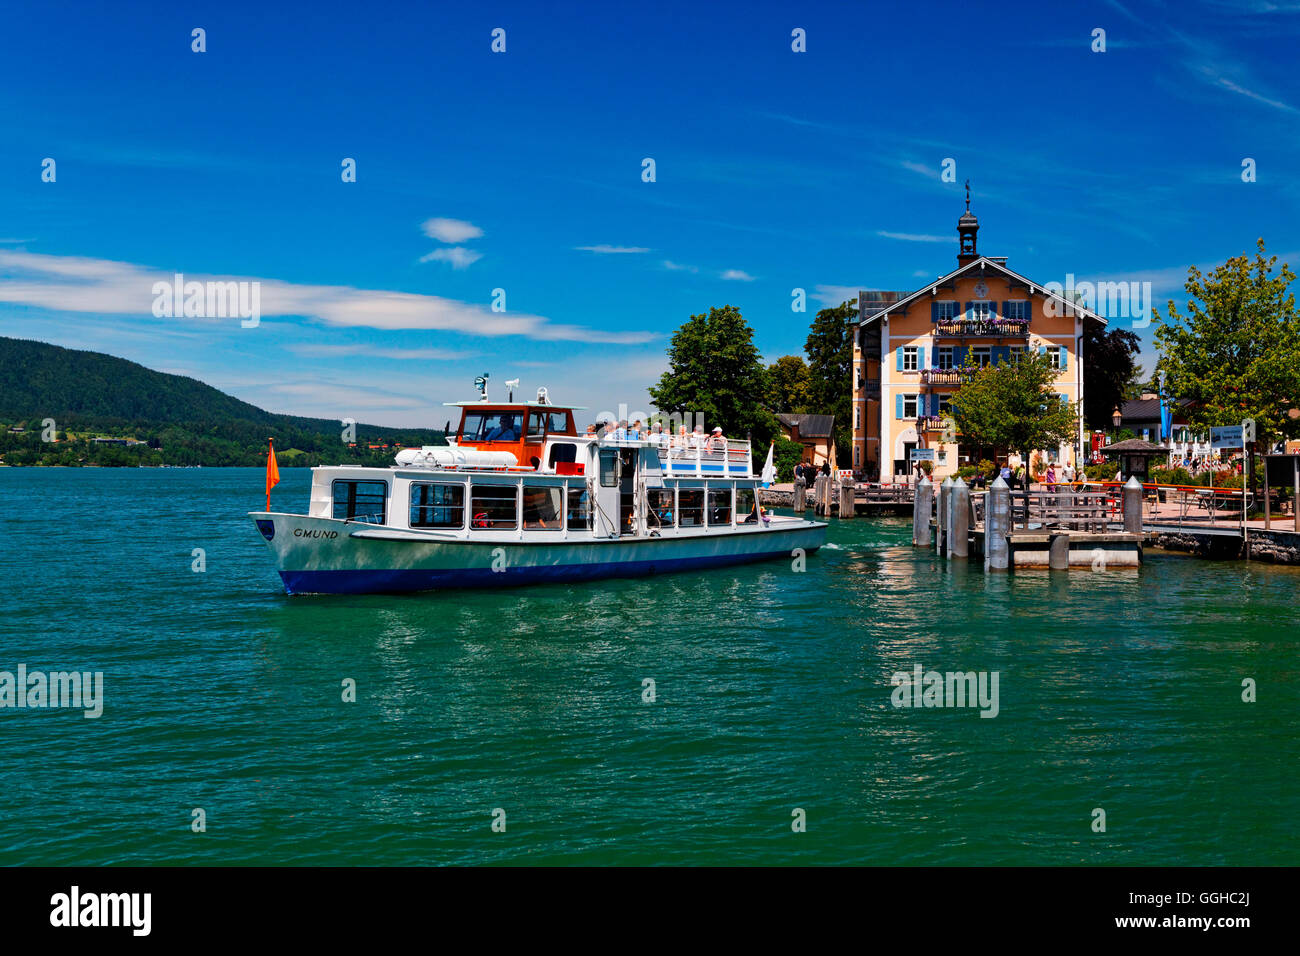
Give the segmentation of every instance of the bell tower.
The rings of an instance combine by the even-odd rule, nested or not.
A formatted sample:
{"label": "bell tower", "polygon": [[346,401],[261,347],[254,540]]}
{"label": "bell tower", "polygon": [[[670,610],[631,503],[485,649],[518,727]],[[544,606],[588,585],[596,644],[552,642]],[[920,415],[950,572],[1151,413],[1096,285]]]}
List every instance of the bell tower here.
{"label": "bell tower", "polygon": [[966,183],[966,208],[958,223],[959,243],[958,266],[963,266],[978,258],[977,247],[977,234],[979,227],[978,219],[970,212],[970,194],[969,179]]}

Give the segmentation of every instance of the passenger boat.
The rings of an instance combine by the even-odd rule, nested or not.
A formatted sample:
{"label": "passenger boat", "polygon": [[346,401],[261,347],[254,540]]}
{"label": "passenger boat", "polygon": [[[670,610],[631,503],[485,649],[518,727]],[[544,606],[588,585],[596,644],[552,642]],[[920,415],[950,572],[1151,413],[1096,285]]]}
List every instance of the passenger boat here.
{"label": "passenger boat", "polygon": [[768,513],[756,501],[760,478],[753,473],[750,442],[727,439],[694,440],[684,437],[630,440],[578,434],[573,406],[555,405],[541,388],[535,402],[488,402],[485,387],[480,401],[448,404],[461,410],[460,422],[447,445],[402,449],[390,468],[333,466],[314,468],[307,514],[255,512],[249,514],[270,549],[287,593],[388,593],[637,576],[716,567],[814,552],[825,542],[826,524]]}

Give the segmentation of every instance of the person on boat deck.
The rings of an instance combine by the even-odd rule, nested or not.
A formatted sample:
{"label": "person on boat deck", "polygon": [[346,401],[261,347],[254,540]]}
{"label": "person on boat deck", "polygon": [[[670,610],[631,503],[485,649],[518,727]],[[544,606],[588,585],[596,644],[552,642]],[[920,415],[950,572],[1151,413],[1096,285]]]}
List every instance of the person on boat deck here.
{"label": "person on boat deck", "polygon": [[623,441],[628,439],[628,423],[624,420],[618,423],[613,435],[614,440],[619,441]]}
{"label": "person on boat deck", "polygon": [[690,448],[695,449],[702,448],[707,439],[703,432],[702,425],[696,425],[690,437]]}
{"label": "person on boat deck", "polygon": [[661,447],[666,444],[667,435],[663,432],[661,423],[657,421],[651,424],[649,432],[646,437],[648,441],[657,446]]}
{"label": "person on boat deck", "polygon": [[593,424],[587,425],[586,434],[589,437],[595,437],[597,434],[597,425]]}
{"label": "person on boat deck", "polygon": [[707,439],[706,448],[708,452],[714,452],[725,451],[727,446],[723,431],[721,427],[715,427],[712,432],[711,436]]}
{"label": "person on boat deck", "polygon": [[514,415],[503,415],[498,426],[490,430],[484,440],[488,441],[514,441],[519,440]]}
{"label": "person on boat deck", "polygon": [[604,430],[601,436],[602,440],[614,440],[616,428],[617,427],[616,422],[612,419],[607,419],[604,424]]}
{"label": "person on boat deck", "polygon": [[640,419],[636,419],[632,424],[628,431],[628,438],[631,440],[640,440],[643,435],[643,431],[642,424]]}

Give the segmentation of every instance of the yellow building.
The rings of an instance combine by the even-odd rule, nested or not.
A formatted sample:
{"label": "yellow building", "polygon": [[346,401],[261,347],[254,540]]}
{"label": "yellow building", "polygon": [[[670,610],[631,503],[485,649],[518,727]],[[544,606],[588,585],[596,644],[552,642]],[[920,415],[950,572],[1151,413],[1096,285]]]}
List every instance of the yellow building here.
{"label": "yellow building", "polygon": [[[1086,438],[1082,419],[1084,322],[1105,323],[1105,319],[1008,268],[1006,257],[986,257],[977,252],[978,219],[969,211],[969,196],[966,210],[958,222],[958,268],[912,292],[865,290],[859,294],[859,315],[854,346],[853,469],[884,480],[914,472],[913,449],[933,449],[933,474],[941,478],[974,461],[955,435],[944,433],[944,419],[952,395],[962,383],[962,366],[982,366],[1012,360],[1015,353],[1031,349],[1048,355],[1057,371],[1053,389],[1074,406],[1079,417],[1077,443],[1039,451],[1044,462],[1077,464],[1078,450]],[[1020,464],[1018,456],[1010,454],[1011,465]]]}

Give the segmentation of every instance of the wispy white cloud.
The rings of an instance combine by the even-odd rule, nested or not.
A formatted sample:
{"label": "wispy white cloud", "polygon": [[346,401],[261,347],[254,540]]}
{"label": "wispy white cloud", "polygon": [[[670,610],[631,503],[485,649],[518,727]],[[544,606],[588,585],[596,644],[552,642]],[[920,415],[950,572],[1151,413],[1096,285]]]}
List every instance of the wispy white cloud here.
{"label": "wispy white cloud", "polygon": [[856,299],[861,289],[867,287],[863,285],[834,285],[820,284],[815,286],[811,297],[820,304],[827,307],[835,307],[846,301]]}
{"label": "wispy white cloud", "polygon": [[664,268],[671,271],[684,271],[694,273],[699,273],[698,267],[679,263],[664,259],[663,264]]}
{"label": "wispy white cloud", "polygon": [[483,229],[467,221],[448,218],[435,217],[427,220],[422,224],[423,231],[429,237],[448,244],[458,244],[471,239],[480,238],[483,234]]}
{"label": "wispy white cloud", "polygon": [[878,230],[876,234],[882,237],[895,240],[914,242],[937,243],[952,243],[957,241],[955,236],[924,234],[906,233]]}
{"label": "wispy white cloud", "polygon": [[1218,84],[1231,91],[1255,100],[1271,107],[1292,113],[1300,112],[1297,108],[1279,100],[1269,98],[1252,90],[1243,87],[1225,77],[1218,77]]}
{"label": "wispy white cloud", "polygon": [[910,160],[901,160],[900,165],[904,168],[932,179],[941,179],[941,170],[936,166],[917,162]]}
{"label": "wispy white cloud", "polygon": [[755,281],[756,277],[749,274],[743,270],[735,269],[727,269],[720,274],[720,278],[729,281],[737,281],[750,282]]}
{"label": "wispy white cloud", "polygon": [[642,247],[618,246],[603,244],[600,245],[575,247],[576,250],[590,252],[594,254],[641,254],[650,252],[650,248]]}
{"label": "wispy white cloud", "polygon": [[361,343],[331,344],[304,343],[287,346],[292,353],[307,357],[321,358],[358,356],[397,360],[454,361],[470,358],[479,353],[473,351],[427,348],[388,348],[372,346]]}
{"label": "wispy white cloud", "polygon": [[[579,341],[635,345],[653,340],[657,336],[651,332],[606,330],[553,322],[541,316],[524,313],[495,313],[487,306],[431,295],[338,286],[300,284],[265,278],[214,275],[186,271],[186,281],[259,282],[261,316],[306,317],[330,326],[396,330],[442,330],[483,337],[512,335],[542,341]],[[155,282],[173,282],[173,273],[118,261],[0,250],[0,301],[66,312],[151,316]],[[178,323],[226,322],[230,319],[176,319]]]}
{"label": "wispy white cloud", "polygon": [[448,262],[455,270],[462,270],[467,268],[475,262],[482,258],[483,253],[460,246],[456,247],[436,249],[421,257],[419,261],[423,263],[433,261],[441,261]]}

